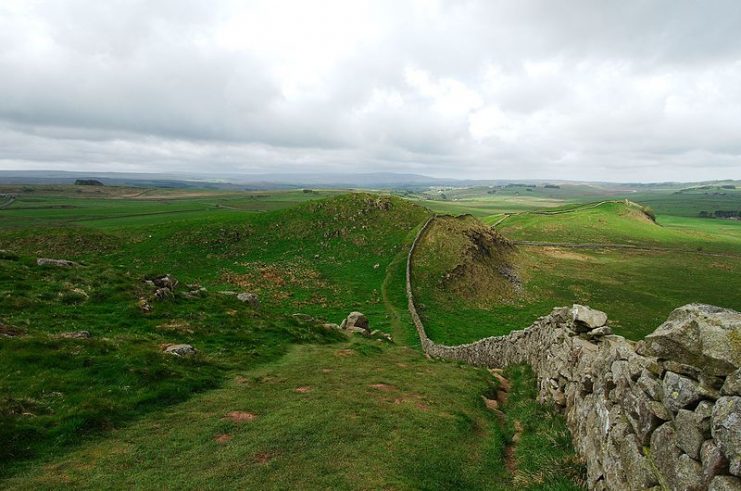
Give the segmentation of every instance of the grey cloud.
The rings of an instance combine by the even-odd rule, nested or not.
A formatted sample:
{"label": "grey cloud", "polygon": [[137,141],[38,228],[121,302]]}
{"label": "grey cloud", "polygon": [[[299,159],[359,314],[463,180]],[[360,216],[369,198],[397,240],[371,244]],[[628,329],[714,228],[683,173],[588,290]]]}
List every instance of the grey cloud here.
{"label": "grey cloud", "polygon": [[159,171],[370,171],[374,170],[411,171],[442,176],[571,178],[649,180],[741,177],[741,4],[735,1],[697,2],[486,1],[370,2],[324,2],[308,7],[305,2],[77,1],[4,4],[0,11],[0,168],[121,169]]}

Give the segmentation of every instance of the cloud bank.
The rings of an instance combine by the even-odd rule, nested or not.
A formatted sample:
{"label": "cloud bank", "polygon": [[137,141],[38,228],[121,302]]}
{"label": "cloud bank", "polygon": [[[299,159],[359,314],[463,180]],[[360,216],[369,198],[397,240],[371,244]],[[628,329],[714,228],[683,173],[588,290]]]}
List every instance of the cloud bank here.
{"label": "cloud bank", "polygon": [[548,178],[637,181],[741,178],[741,3],[734,0],[706,2],[679,1],[623,2],[565,1],[301,1],[203,2],[179,0],[147,2],[134,0],[38,2],[8,0],[0,8],[0,169],[226,173],[398,171],[445,177],[490,178]]}

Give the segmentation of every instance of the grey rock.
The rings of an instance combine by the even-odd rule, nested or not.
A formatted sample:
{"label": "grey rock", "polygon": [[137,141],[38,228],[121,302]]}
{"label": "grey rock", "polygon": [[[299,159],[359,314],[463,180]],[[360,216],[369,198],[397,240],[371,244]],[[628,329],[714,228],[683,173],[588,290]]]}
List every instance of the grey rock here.
{"label": "grey rock", "polygon": [[712,481],[708,487],[708,491],[741,491],[741,479],[731,476],[716,476]]}
{"label": "grey rock", "polygon": [[572,308],[572,319],[578,332],[585,332],[604,326],[607,322],[607,315],[603,312],[590,308],[590,307],[574,304]]}
{"label": "grey rock", "polygon": [[175,289],[179,282],[175,277],[169,274],[164,274],[166,275],[159,276],[151,279],[155,286],[159,288],[167,288],[171,290]]}
{"label": "grey rock", "polygon": [[63,259],[41,258],[37,258],[37,266],[51,266],[68,268],[77,267],[81,265],[76,262],[68,260]]}
{"label": "grey rock", "polygon": [[684,409],[680,409],[677,414],[675,420],[675,425],[677,432],[677,445],[689,455],[692,459],[700,459],[700,449],[703,443],[710,435],[710,416],[702,414],[702,412],[690,411]]}
{"label": "grey rock", "polygon": [[673,484],[672,488],[677,490],[696,491],[700,491],[706,489],[703,480],[702,467],[700,463],[685,454],[681,454],[677,462],[676,473],[672,480]]}
{"label": "grey rock", "polygon": [[237,299],[242,302],[245,303],[254,308],[259,308],[260,304],[258,296],[252,293],[246,292],[237,294]]}
{"label": "grey rock", "polygon": [[157,288],[154,293],[154,297],[158,300],[165,300],[174,298],[174,294],[172,290],[169,288],[161,287],[163,288]]}
{"label": "grey rock", "polygon": [[722,396],[716,403],[713,409],[711,430],[712,436],[721,450],[729,461],[729,472],[734,475],[741,476],[741,397],[735,396]]}
{"label": "grey rock", "polygon": [[175,344],[173,345],[169,345],[164,348],[164,352],[172,355],[181,357],[195,354],[198,351],[189,344]]}
{"label": "grey rock", "polygon": [[700,304],[689,304],[674,310],[666,322],[645,338],[641,354],[677,361],[700,368],[711,375],[725,376],[741,367],[741,314],[732,310]]}
{"label": "grey rock", "polygon": [[654,400],[663,400],[663,391],[662,386],[653,376],[649,371],[644,369],[637,381],[637,386],[643,390],[648,395]]}
{"label": "grey rock", "polygon": [[728,464],[728,460],[727,460],[718,446],[713,440],[709,439],[704,442],[701,447],[700,454],[703,471],[703,479],[706,484],[710,483],[714,476],[723,473]]}
{"label": "grey rock", "polygon": [[726,379],[721,389],[721,394],[728,396],[741,396],[741,369],[739,369],[730,374]]}
{"label": "grey rock", "polygon": [[698,385],[695,381],[672,372],[666,372],[663,380],[664,404],[674,413],[681,409],[691,405],[699,401],[703,397]]}
{"label": "grey rock", "polygon": [[343,322],[342,321],[341,327],[344,329],[358,328],[367,331],[370,335],[369,322],[367,318],[364,314],[358,312],[351,312]]}
{"label": "grey rock", "polygon": [[611,328],[608,326],[603,326],[594,329],[584,334],[584,337],[589,340],[596,340],[604,336],[613,334]]}

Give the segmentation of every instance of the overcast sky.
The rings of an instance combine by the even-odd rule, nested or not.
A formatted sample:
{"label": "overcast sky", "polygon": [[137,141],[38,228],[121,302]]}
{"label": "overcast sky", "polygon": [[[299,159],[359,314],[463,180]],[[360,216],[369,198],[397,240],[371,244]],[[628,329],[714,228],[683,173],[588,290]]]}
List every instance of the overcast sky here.
{"label": "overcast sky", "polygon": [[741,178],[741,1],[547,1],[326,1],[298,1],[1,0],[0,5],[0,169],[159,172],[410,172],[443,177],[490,178],[550,178],[637,181]]}

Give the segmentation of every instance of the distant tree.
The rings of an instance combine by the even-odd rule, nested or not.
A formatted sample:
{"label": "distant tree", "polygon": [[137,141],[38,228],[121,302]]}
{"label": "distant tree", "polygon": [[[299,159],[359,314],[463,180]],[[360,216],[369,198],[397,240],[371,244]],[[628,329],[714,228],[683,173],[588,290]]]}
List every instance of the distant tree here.
{"label": "distant tree", "polygon": [[101,181],[93,179],[77,179],[74,184],[77,185],[98,186],[103,186],[103,184]]}

